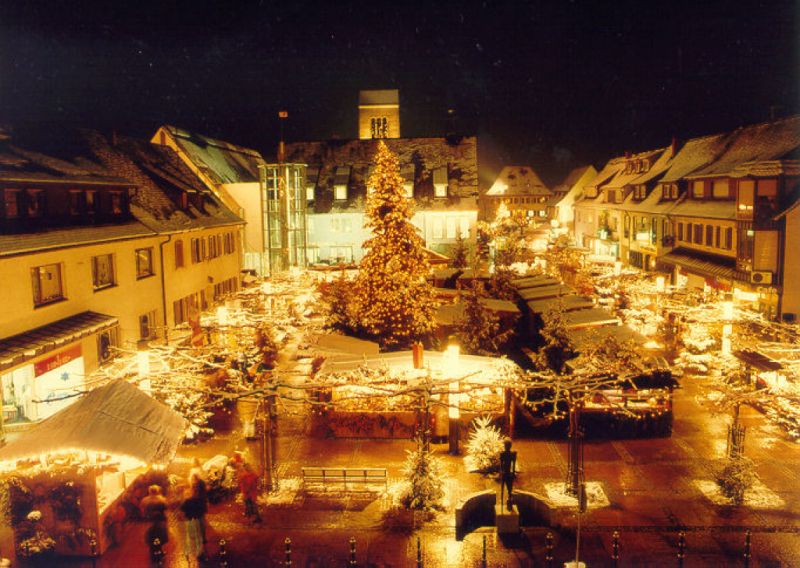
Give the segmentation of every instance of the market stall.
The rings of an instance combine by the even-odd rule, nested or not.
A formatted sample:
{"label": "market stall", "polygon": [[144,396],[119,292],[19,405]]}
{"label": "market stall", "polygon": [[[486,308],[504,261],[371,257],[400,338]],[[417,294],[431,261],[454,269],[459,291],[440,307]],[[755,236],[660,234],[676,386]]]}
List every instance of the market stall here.
{"label": "market stall", "polygon": [[[76,402],[25,432],[0,450],[0,473],[10,488],[11,518],[18,553],[26,557],[37,543],[52,541],[55,554],[80,556],[103,552],[112,541],[114,516],[118,511],[117,504],[127,489],[141,476],[170,462],[184,436],[185,422],[183,418],[133,385],[119,379],[91,391]],[[30,525],[33,519],[38,527],[32,531]]]}

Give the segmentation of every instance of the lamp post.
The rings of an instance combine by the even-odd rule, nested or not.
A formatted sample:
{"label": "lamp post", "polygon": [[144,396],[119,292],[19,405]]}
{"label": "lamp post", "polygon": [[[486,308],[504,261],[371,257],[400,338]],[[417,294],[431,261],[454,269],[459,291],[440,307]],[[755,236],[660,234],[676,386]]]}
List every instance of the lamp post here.
{"label": "lamp post", "polygon": [[456,381],[449,384],[449,403],[448,407],[449,429],[449,455],[459,455],[459,436],[460,414],[460,382]]}
{"label": "lamp post", "polygon": [[732,300],[727,300],[722,303],[722,315],[725,322],[723,326],[722,335],[721,353],[725,356],[731,355],[731,337],[733,329],[732,322],[734,318],[734,306]]}

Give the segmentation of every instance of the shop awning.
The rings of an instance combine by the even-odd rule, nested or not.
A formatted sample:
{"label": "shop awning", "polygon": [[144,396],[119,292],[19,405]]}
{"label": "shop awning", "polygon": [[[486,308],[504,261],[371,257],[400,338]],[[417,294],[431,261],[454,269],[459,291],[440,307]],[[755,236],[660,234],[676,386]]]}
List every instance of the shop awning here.
{"label": "shop awning", "polygon": [[720,263],[714,261],[714,259],[688,255],[675,252],[671,252],[658,258],[659,261],[686,269],[689,272],[704,276],[733,280],[735,276],[735,269]]}
{"label": "shop awning", "polygon": [[90,311],[86,311],[35,329],[0,340],[0,371],[20,364],[27,360],[34,358],[74,342],[89,335],[95,334],[105,329],[118,325],[118,318]]}
{"label": "shop awning", "polygon": [[0,450],[0,461],[11,461],[70,449],[90,451],[129,456],[148,464],[166,464],[172,459],[184,436],[185,419],[162,403],[155,400],[135,386],[123,380],[115,380],[84,395],[71,405],[31,428]]}

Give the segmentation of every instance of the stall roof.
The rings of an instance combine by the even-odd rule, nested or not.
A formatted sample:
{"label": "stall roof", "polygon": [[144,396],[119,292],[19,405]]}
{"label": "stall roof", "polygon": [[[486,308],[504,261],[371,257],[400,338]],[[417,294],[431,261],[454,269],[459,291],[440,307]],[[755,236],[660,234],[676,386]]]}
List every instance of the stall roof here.
{"label": "stall roof", "polygon": [[90,311],[86,311],[17,335],[11,336],[0,340],[0,370],[15,366],[27,360],[44,354],[72,343],[84,337],[98,332],[118,324],[118,318]]}
{"label": "stall roof", "polygon": [[539,275],[530,277],[511,280],[511,285],[520,290],[530,288],[556,285],[560,284],[560,281],[551,277],[543,275]]}
{"label": "stall roof", "polygon": [[[435,316],[437,322],[441,325],[453,325],[463,316],[466,305],[462,302],[452,304],[445,304],[438,307]],[[481,298],[480,302],[488,310],[496,314],[519,314],[519,309],[515,303],[511,301],[487,298]]]}
{"label": "stall roof", "polygon": [[[399,351],[395,352],[384,353],[374,356],[353,358],[349,360],[327,360],[323,365],[320,371],[320,375],[334,375],[338,373],[350,371],[363,367],[376,368],[385,367],[397,371],[410,371],[414,369],[412,351]],[[488,371],[499,368],[515,368],[516,364],[508,359],[497,357],[488,357],[473,355],[459,354],[459,367],[465,376],[475,372]],[[444,365],[443,352],[426,350],[423,354],[423,368],[442,369]]]}
{"label": "stall roof", "polygon": [[577,328],[608,326],[616,326],[620,324],[620,320],[608,311],[601,308],[591,308],[567,312],[563,315],[566,321],[567,327],[572,329]]}
{"label": "stall roof", "polygon": [[565,285],[553,285],[551,286],[546,286],[519,290],[518,293],[522,299],[526,301],[550,298],[555,298],[560,296],[575,295],[575,289]]}
{"label": "stall roof", "polygon": [[86,394],[76,402],[26,431],[0,450],[0,461],[11,461],[71,449],[92,451],[129,456],[148,464],[166,464],[172,459],[184,436],[185,420],[178,414],[162,403],[152,398],[135,386],[123,380],[115,380],[93,390]]}
{"label": "stall roof", "polygon": [[593,341],[602,341],[609,337],[613,337],[620,342],[634,341],[639,347],[647,342],[647,338],[625,325],[618,325],[614,326],[608,326],[585,329],[574,330],[571,334],[574,344],[579,349],[588,342]]}
{"label": "stall roof", "polygon": [[761,353],[756,351],[746,349],[744,350],[738,350],[734,352],[734,356],[746,364],[761,371],[774,371],[782,369],[784,367],[780,363]]}
{"label": "stall roof", "polygon": [[531,312],[537,314],[542,314],[553,308],[557,308],[560,301],[564,311],[570,311],[594,307],[594,301],[590,298],[586,296],[576,295],[567,295],[560,298],[553,298],[528,301],[526,305]]}

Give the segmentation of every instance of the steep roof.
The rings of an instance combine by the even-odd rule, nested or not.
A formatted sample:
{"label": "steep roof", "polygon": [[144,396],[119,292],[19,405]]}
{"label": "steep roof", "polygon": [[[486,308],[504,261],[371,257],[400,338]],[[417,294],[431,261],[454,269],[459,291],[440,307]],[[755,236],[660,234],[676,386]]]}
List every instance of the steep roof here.
{"label": "steep roof", "polygon": [[[606,183],[603,187],[607,189],[620,189],[626,186],[644,182],[637,180],[647,179],[645,176],[654,168],[652,168],[666,152],[668,148],[662,148],[634,154],[628,157],[621,157],[616,159],[622,160],[625,165],[610,181]],[[625,167],[631,161],[638,161],[640,160],[649,162],[650,166],[646,172],[632,170],[627,173]]]}
{"label": "steep roof", "polygon": [[691,172],[687,177],[691,178],[730,175],[736,175],[739,168],[748,163],[779,160],[786,158],[797,158],[800,147],[800,114],[779,120],[739,128],[732,132],[726,139],[727,143],[724,151],[711,162],[706,165]]}
{"label": "steep roof", "polygon": [[497,178],[491,187],[486,193],[487,196],[549,196],[553,193],[547,188],[534,170],[527,166],[505,166],[501,171]]}
{"label": "steep roof", "polygon": [[[170,135],[178,146],[199,170],[203,171],[215,184],[248,183],[259,182],[258,166],[266,163],[258,151],[187,131],[170,125],[164,125],[159,130],[163,130]],[[152,141],[158,143],[160,135],[158,131]]]}
{"label": "steep roof", "polygon": [[[239,224],[244,222],[226,207],[214,193],[207,189],[192,171],[185,165],[171,148],[128,137],[118,137],[113,145],[98,132],[86,132],[93,155],[108,168],[133,182],[138,187],[131,199],[131,212],[138,221],[159,232],[173,232],[201,228]],[[180,196],[184,192],[194,194],[198,197],[189,201],[186,208],[179,206]]]}
{"label": "steep roof", "polygon": [[[418,210],[475,209],[478,190],[477,144],[476,137],[449,137],[445,138],[400,138],[383,140],[389,150],[396,154],[401,168],[413,165],[414,179],[414,196]],[[319,168],[313,205],[313,213],[325,213],[333,211],[358,211],[362,209],[366,196],[366,185],[379,140],[365,139],[294,142],[286,144],[286,161],[305,163],[310,167]],[[334,186],[339,168],[349,168],[347,199],[342,202],[334,201]],[[445,173],[448,186],[447,198],[434,198],[434,179],[437,170]]]}

